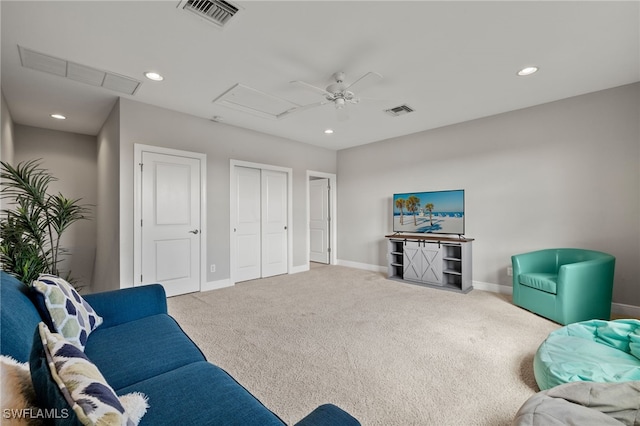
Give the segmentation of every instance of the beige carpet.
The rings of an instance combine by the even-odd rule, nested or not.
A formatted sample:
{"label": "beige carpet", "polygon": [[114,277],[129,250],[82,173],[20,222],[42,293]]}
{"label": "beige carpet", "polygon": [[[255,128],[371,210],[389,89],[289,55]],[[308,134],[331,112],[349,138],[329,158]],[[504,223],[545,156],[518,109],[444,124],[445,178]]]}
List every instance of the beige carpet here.
{"label": "beige carpet", "polygon": [[303,273],[241,283],[229,288],[169,298],[169,311],[204,352],[209,361],[223,368],[287,423],[295,423],[320,404],[330,402],[342,407],[360,420],[363,425],[508,425],[521,404],[537,390],[532,368],[532,359],[539,344],[558,325],[512,305],[508,296],[475,290],[466,295],[387,280],[382,274],[337,266],[322,266]]}

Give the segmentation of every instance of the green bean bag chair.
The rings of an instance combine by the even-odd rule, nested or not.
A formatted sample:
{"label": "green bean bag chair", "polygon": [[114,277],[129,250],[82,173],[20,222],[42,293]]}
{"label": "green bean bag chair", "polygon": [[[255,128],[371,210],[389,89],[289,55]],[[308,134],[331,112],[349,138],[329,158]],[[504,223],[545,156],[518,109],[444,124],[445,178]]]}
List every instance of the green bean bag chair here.
{"label": "green bean bag chair", "polygon": [[640,380],[640,320],[625,319],[612,321],[592,320],[571,324],[553,331],[539,347],[534,359],[534,375],[540,390],[545,390],[564,383],[580,381],[603,382],[623,382]]}

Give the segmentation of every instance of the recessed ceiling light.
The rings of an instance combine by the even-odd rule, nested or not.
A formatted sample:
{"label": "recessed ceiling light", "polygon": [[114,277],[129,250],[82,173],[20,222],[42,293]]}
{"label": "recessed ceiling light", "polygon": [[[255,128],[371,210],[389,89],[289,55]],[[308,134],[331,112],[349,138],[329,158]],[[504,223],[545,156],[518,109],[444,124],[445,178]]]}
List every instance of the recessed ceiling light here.
{"label": "recessed ceiling light", "polygon": [[49,116],[55,119],[61,120],[65,120],[66,118],[66,116],[59,114],[52,114]]}
{"label": "recessed ceiling light", "polygon": [[163,76],[155,72],[145,72],[144,74],[146,78],[147,78],[154,81],[161,81],[165,78]]}
{"label": "recessed ceiling light", "polygon": [[331,129],[327,129],[323,131],[325,132],[323,133],[328,134],[332,134],[335,132]]}
{"label": "recessed ceiling light", "polygon": [[518,71],[517,75],[522,76],[527,76],[532,74],[538,71],[538,67],[532,66],[528,67],[526,67]]}

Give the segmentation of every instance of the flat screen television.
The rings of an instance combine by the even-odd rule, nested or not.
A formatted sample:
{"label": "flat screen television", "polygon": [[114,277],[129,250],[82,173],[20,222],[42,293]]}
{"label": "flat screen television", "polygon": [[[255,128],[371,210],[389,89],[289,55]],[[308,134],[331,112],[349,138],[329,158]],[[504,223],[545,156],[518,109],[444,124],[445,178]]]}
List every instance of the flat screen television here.
{"label": "flat screen television", "polygon": [[465,231],[465,215],[464,190],[455,190],[423,192],[399,193],[393,195],[393,231],[397,233],[403,232],[412,233],[454,234],[463,235]]}

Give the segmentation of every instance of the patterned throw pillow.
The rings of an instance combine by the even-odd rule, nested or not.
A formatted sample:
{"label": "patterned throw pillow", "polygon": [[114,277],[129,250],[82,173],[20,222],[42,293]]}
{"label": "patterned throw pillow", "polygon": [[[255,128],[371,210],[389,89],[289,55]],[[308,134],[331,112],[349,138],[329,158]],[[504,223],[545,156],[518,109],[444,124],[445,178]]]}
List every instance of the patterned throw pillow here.
{"label": "patterned throw pillow", "polygon": [[[140,393],[133,393],[125,395],[119,398],[106,381],[98,369],[79,348],[69,342],[61,335],[57,333],[51,333],[45,323],[41,322],[38,327],[49,369],[52,377],[80,422],[85,425],[116,426],[136,426],[148,408],[146,397]],[[126,404],[129,411],[124,408]]]}
{"label": "patterned throw pillow", "polygon": [[40,274],[39,278],[32,283],[32,287],[44,297],[45,305],[56,331],[61,334],[69,341],[84,350],[89,334],[104,321],[67,281],[54,275],[46,274]]}

